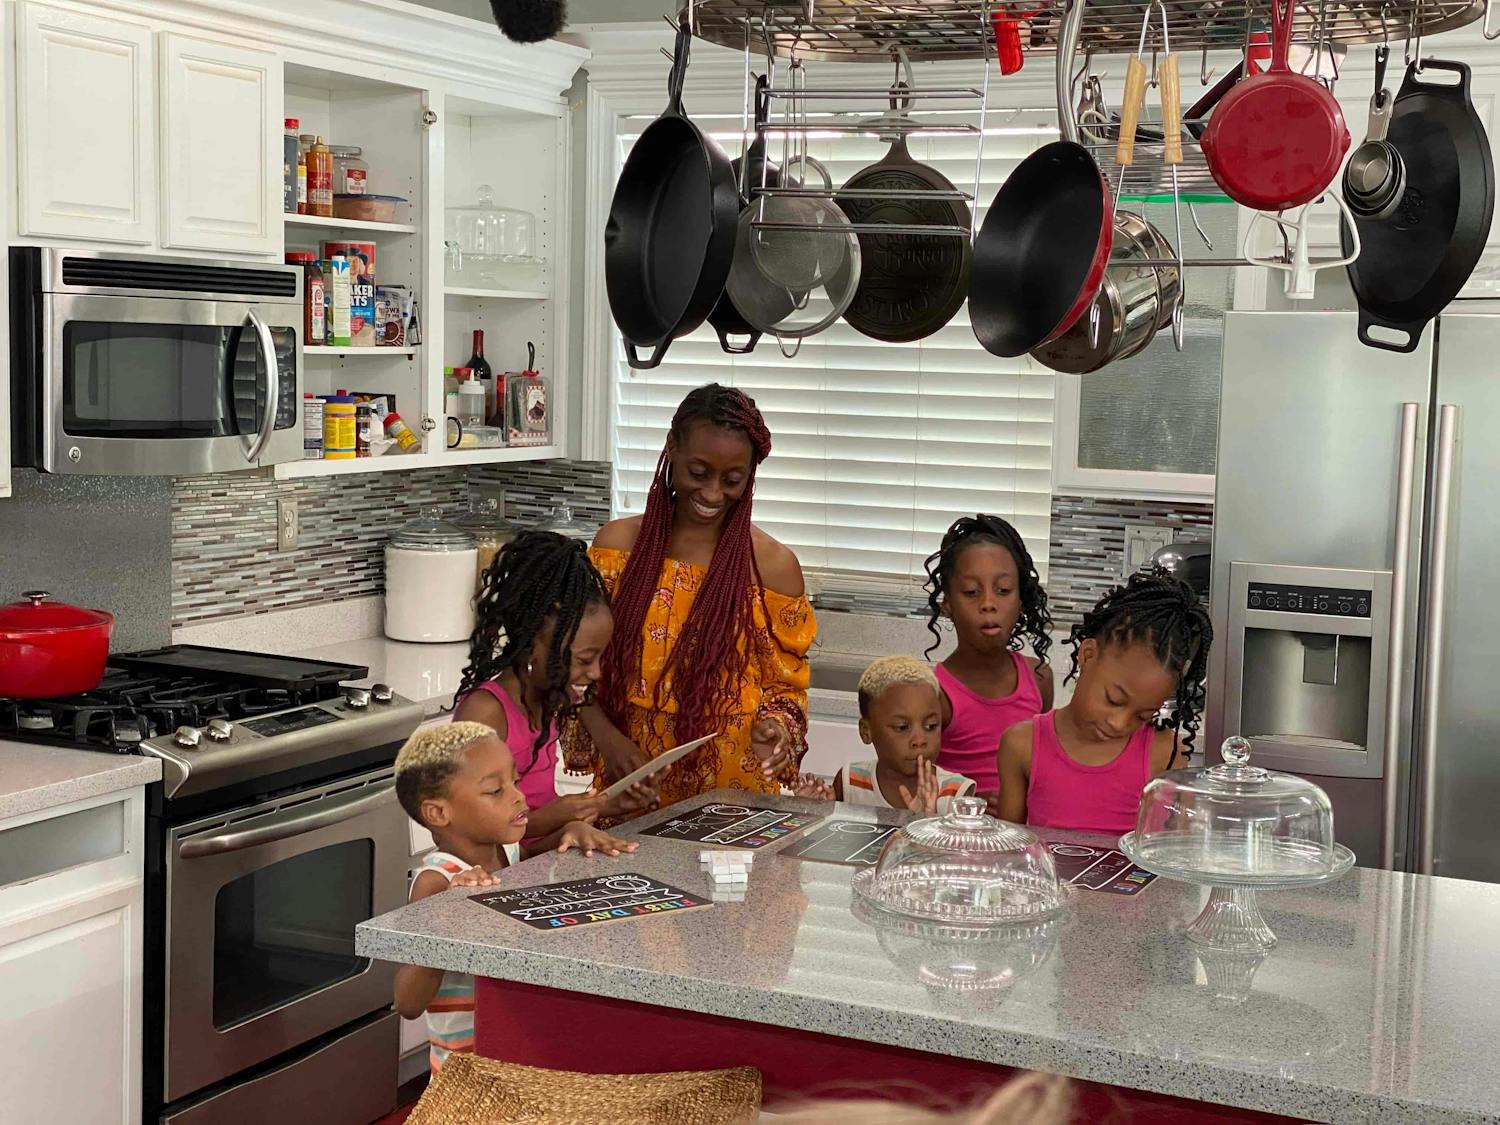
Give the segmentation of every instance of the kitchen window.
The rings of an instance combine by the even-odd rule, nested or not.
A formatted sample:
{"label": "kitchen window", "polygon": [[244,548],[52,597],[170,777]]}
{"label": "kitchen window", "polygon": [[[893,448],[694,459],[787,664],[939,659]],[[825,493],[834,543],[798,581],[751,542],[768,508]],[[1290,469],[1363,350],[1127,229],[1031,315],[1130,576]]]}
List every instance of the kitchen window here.
{"label": "kitchen window", "polygon": [[[1053,374],[1028,359],[991,357],[974,339],[964,307],[943,330],[915,344],[889,345],[866,338],[843,322],[804,341],[791,358],[782,355],[774,338],[764,338],[749,356],[727,355],[709,326],[674,342],[660,368],[631,371],[611,322],[613,506],[617,515],[640,514],[672,413],[688,390],[709,380],[739,387],[757,401],[773,435],[773,454],[757,478],[756,522],[798,552],[813,591],[918,596],[924,563],[955,516],[984,511],[1012,520],[1045,573],[1052,487]],[[1012,116],[1005,126],[986,128],[981,199],[988,202],[1012,166],[1054,135],[1048,114]],[[972,187],[978,140],[973,135],[911,136],[912,156],[936,167],[961,188]],[[824,136],[811,145],[837,184],[883,156],[888,146],[876,137]],[[739,152],[737,117],[700,120],[732,154]],[[645,119],[621,121],[616,160],[622,161]],[[772,140],[771,156],[779,159],[779,141]]]}

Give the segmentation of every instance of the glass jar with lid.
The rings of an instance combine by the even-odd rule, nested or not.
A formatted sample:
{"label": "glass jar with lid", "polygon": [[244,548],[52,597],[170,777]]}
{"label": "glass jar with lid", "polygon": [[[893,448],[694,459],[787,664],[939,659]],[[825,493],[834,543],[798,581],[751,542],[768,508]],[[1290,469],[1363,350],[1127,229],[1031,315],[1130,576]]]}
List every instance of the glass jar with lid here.
{"label": "glass jar with lid", "polygon": [[551,531],[569,538],[592,542],[600,527],[595,523],[575,517],[570,505],[563,503],[554,508],[548,518],[539,525],[539,530]]}
{"label": "glass jar with lid", "polygon": [[514,540],[520,529],[516,524],[506,518],[497,497],[471,494],[468,511],[452,522],[474,537],[478,551],[476,585],[476,594],[482,588],[484,575],[503,547]]}
{"label": "glass jar with lid", "polygon": [[872,906],[898,916],[951,926],[978,927],[1042,921],[1058,914],[1067,903],[1067,894],[1057,875],[1052,857],[1033,831],[987,816],[983,798],[955,797],[947,814],[910,822],[889,838],[874,868],[861,870],[853,880],[854,891]]}
{"label": "glass jar with lid", "polygon": [[333,190],[335,195],[362,195],[367,193],[368,168],[362,157],[362,150],[360,146],[328,145],[334,161],[334,186]]}
{"label": "glass jar with lid", "polygon": [[474,535],[442,518],[438,508],[431,508],[417,519],[394,532],[385,547],[385,635],[392,640],[436,643],[468,640],[475,626],[474,583],[478,552]]}

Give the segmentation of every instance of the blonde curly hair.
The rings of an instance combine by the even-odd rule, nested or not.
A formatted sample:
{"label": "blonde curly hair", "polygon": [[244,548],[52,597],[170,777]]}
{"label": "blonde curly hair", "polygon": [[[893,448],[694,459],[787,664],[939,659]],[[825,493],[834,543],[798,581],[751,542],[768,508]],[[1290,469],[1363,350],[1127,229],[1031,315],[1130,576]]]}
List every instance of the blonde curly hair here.
{"label": "blonde curly hair", "polygon": [[924,685],[929,687],[936,693],[940,691],[939,685],[931,666],[924,661],[908,656],[884,656],[871,663],[863,673],[858,684],[858,698],[861,717],[868,717],[869,706],[891,687],[900,684]]}
{"label": "blonde curly hair", "polygon": [[412,819],[425,826],[420,814],[421,802],[426,799],[444,796],[449,782],[461,765],[463,753],[472,745],[487,738],[499,740],[498,732],[483,723],[463,721],[419,728],[403,745],[395,761],[395,791],[400,804]]}

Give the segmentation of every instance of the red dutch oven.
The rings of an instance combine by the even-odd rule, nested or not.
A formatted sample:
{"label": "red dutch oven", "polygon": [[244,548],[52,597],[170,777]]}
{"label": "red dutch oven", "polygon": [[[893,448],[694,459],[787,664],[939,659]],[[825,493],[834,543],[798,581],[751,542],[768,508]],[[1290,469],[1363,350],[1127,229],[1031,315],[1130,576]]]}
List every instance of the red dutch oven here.
{"label": "red dutch oven", "polygon": [[51,601],[48,592],[35,591],[24,593],[22,601],[0,606],[0,698],[44,698],[71,695],[93,690],[102,679],[115,620],[111,613]]}

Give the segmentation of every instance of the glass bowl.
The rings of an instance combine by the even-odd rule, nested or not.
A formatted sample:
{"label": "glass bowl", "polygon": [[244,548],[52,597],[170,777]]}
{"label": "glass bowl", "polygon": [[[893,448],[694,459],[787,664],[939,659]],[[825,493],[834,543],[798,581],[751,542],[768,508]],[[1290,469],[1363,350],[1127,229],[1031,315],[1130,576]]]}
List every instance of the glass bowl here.
{"label": "glass bowl", "polygon": [[898,916],[957,926],[992,926],[1045,920],[1062,912],[1068,893],[1058,879],[1052,857],[1032,831],[986,816],[984,800],[973,797],[956,798],[946,815],[913,821],[889,838],[874,868],[859,871],[852,881],[855,893],[876,909]]}

